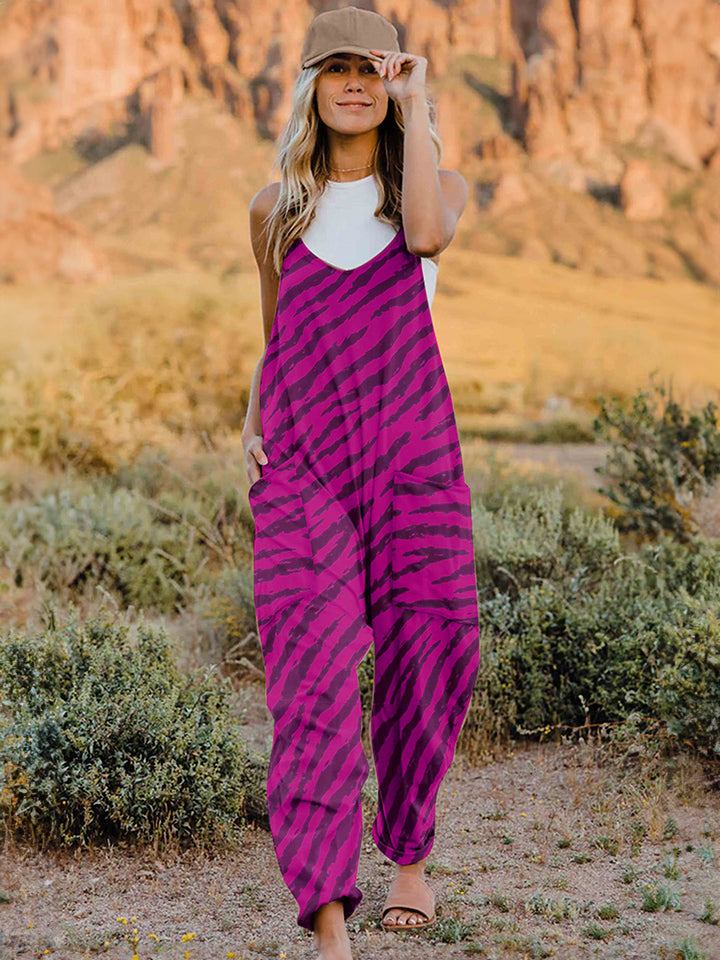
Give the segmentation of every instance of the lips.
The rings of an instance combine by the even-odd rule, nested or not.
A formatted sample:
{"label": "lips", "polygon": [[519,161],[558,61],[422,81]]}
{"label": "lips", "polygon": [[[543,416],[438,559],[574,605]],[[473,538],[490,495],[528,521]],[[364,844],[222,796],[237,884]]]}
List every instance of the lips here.
{"label": "lips", "polygon": [[360,102],[343,102],[338,104],[339,106],[344,107],[368,107],[372,104]]}

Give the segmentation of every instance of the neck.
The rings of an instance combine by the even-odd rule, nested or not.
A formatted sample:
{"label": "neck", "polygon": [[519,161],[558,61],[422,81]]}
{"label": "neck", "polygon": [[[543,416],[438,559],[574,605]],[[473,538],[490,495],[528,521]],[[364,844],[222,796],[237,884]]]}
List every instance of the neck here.
{"label": "neck", "polygon": [[337,182],[346,182],[364,178],[372,172],[374,152],[377,146],[377,127],[362,134],[343,136],[333,130],[329,130],[328,159],[328,177]]}

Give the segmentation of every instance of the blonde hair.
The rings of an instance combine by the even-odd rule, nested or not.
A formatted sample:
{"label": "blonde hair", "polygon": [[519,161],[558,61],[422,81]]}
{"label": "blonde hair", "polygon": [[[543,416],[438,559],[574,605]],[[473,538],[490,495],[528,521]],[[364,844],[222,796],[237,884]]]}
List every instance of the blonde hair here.
{"label": "blonde hair", "polygon": [[[301,70],[294,87],[291,114],[280,136],[275,166],[280,172],[280,189],[276,202],[265,220],[267,249],[271,251],[274,268],[279,275],[285,255],[290,245],[305,232],[315,214],[315,209],[329,176],[329,140],[326,127],[319,117],[315,97],[316,79],[324,67],[322,62]],[[404,123],[401,104],[389,97],[388,112],[379,127],[377,145],[371,158],[373,171],[379,187],[380,199],[374,215],[399,229],[402,225],[401,215],[404,136]],[[437,114],[434,102],[427,96],[431,136],[439,163],[442,151],[441,141],[437,132]]]}

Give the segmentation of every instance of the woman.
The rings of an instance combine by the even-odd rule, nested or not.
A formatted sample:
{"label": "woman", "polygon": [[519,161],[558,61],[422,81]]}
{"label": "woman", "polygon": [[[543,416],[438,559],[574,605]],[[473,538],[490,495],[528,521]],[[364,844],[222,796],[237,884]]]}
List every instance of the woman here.
{"label": "woman", "polygon": [[254,580],[258,627],[266,668],[267,702],[275,723],[267,789],[271,829],[281,873],[299,905],[298,925],[313,931],[321,960],[344,960],[352,956],[345,922],[363,898],[356,881],[362,834],[361,788],[369,772],[360,737],[362,716],[356,667],[374,643],[375,671],[371,734],[379,797],[372,839],[398,867],[381,915],[384,929],[423,929],[435,920],[434,894],[422,875],[434,839],[436,794],[448,768],[478,673],[479,629],[469,489],[465,481],[453,407],[430,313],[436,256],[450,243],[469,194],[462,175],[437,168],[439,147],[425,88],[426,59],[400,51],[394,27],[378,13],[347,7],[318,15],[307,30],[290,118],[280,143],[281,180],[256,193],[249,208],[252,242],[260,274],[266,347],[253,379],[243,438],[255,525]]}

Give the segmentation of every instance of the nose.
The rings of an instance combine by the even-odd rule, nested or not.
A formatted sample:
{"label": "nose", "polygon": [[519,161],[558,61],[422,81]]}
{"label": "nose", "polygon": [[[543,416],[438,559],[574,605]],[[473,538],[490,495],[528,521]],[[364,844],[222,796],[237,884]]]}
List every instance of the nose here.
{"label": "nose", "polygon": [[363,87],[363,81],[361,76],[358,71],[358,73],[353,73],[349,78],[346,85],[347,88],[356,90]]}

